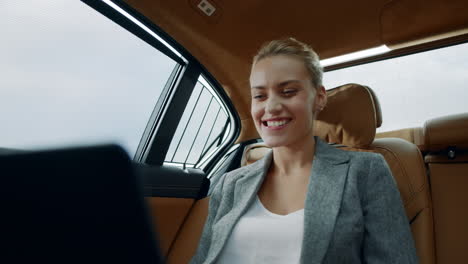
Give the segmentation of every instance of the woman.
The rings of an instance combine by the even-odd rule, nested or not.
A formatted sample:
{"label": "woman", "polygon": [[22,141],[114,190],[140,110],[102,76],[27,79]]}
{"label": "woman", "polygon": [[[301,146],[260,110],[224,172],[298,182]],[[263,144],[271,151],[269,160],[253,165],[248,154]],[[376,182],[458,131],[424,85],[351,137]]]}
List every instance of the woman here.
{"label": "woman", "polygon": [[326,92],[322,84],[322,70],[317,54],[308,46],[292,38],[270,42],[263,46],[254,58],[250,78],[252,99],[251,114],[257,130],[264,142],[272,148],[271,152],[259,161],[226,174],[212,192],[208,215],[197,252],[190,263],[417,263],[417,257],[409,226],[396,185],[389,169],[382,156],[373,153],[353,152],[336,149],[313,136],[314,118],[327,102]]}

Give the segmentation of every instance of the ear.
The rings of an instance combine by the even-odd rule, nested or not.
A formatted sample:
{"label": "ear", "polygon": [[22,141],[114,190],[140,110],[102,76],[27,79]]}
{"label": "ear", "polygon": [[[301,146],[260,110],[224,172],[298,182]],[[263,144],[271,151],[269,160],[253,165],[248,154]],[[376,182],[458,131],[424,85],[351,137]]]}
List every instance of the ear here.
{"label": "ear", "polygon": [[324,86],[322,85],[318,87],[317,90],[315,98],[315,109],[314,109],[316,114],[323,110],[327,103],[327,94]]}

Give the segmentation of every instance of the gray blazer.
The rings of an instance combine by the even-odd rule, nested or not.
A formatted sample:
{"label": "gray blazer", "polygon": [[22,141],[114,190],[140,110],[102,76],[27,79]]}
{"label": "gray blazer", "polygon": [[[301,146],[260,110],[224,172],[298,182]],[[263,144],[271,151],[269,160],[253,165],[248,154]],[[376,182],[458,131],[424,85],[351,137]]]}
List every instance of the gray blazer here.
{"label": "gray blazer", "polygon": [[[387,164],[381,155],[373,153],[344,151],[333,147],[317,138],[316,149],[304,208],[304,232],[300,263],[418,263],[416,252],[408,221],[402,203],[399,192]],[[238,220],[253,202],[272,160],[272,151],[262,159],[252,164],[225,174],[212,192],[209,204],[209,212],[197,251],[190,263],[199,264],[215,263]]]}

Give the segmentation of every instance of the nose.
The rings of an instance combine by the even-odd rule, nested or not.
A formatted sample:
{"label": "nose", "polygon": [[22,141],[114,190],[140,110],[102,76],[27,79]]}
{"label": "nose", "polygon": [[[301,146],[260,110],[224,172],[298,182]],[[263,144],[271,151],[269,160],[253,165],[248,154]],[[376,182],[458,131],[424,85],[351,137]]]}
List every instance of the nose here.
{"label": "nose", "polygon": [[265,107],[265,111],[269,113],[273,114],[281,112],[282,108],[282,103],[280,99],[276,96],[272,96],[268,98]]}

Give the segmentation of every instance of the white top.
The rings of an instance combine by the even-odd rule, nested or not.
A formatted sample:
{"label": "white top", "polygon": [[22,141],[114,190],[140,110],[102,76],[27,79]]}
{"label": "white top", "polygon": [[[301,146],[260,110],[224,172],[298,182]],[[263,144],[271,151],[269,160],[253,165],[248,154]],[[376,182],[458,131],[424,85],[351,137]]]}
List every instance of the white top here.
{"label": "white top", "polygon": [[303,236],[304,222],[304,209],[296,211],[287,215],[280,215],[272,213],[265,208],[257,195],[255,201],[247,210],[234,227],[232,232],[225,246],[218,259],[217,263],[228,264],[248,263],[253,263],[257,264],[266,263],[270,264],[299,263]]}

